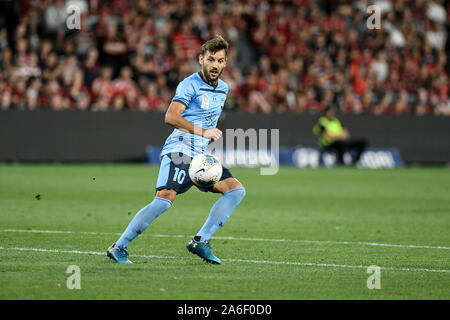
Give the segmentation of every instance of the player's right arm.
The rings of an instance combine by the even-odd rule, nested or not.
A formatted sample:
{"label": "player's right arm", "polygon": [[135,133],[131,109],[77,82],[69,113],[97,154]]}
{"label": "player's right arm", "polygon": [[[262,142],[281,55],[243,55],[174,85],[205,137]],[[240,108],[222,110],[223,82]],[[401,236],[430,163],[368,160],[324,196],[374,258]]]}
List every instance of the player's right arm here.
{"label": "player's right arm", "polygon": [[168,110],[166,111],[165,118],[165,123],[175,127],[180,130],[186,131],[190,133],[200,135],[207,139],[218,140],[222,135],[222,131],[216,128],[210,129],[205,129],[195,125],[185,119],[181,115],[186,108],[184,104],[177,101],[172,101],[169,106]]}

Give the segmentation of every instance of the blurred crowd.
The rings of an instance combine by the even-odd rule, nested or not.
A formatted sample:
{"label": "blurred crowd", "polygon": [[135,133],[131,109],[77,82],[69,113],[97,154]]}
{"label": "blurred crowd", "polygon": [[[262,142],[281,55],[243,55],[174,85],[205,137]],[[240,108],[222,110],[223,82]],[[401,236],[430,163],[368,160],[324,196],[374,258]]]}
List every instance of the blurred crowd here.
{"label": "blurred crowd", "polygon": [[[219,33],[230,42],[228,65],[221,78],[231,86],[225,109],[252,112],[319,112],[327,106],[336,106],[341,113],[404,114],[450,114],[449,87],[449,70],[447,34],[450,25],[449,4],[442,0],[395,0],[365,1],[313,0],[272,1],[256,0],[70,0],[20,0],[14,1],[0,1],[2,16],[0,20],[0,109],[73,109],[98,111],[131,109],[165,111],[179,81],[199,69],[197,58],[201,44]],[[66,23],[71,13],[67,9],[72,4],[81,9],[80,29],[70,29]],[[370,5],[376,5],[380,12],[379,28],[372,29],[368,19],[376,19],[376,13],[366,11]]]}

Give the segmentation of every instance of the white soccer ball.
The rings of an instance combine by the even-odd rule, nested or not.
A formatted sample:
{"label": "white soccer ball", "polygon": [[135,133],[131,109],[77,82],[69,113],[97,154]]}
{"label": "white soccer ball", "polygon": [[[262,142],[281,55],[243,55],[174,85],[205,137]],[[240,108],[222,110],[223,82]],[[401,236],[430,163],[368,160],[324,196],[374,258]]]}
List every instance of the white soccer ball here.
{"label": "white soccer ball", "polygon": [[193,158],[190,164],[189,169],[189,175],[192,181],[197,185],[203,187],[209,187],[220,180],[223,170],[222,166],[217,158],[211,155],[199,154]]}

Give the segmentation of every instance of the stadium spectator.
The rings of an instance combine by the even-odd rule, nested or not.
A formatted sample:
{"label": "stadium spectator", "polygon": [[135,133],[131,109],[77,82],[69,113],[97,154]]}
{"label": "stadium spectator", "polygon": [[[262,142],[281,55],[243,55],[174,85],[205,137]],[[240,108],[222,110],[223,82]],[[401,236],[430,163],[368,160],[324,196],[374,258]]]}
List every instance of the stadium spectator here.
{"label": "stadium spectator", "polygon": [[1,99],[0,100],[0,108],[3,110],[9,110],[12,104],[12,99],[11,90],[7,85],[3,83],[4,84],[0,85],[0,95]]}
{"label": "stadium spectator", "polygon": [[109,107],[109,102],[110,100],[103,95],[100,95],[97,100],[93,103],[92,108],[93,111],[104,111],[108,109]]}
{"label": "stadium spectator", "polygon": [[99,54],[97,48],[93,47],[90,47],[87,53],[87,56],[82,66],[83,73],[84,77],[84,84],[90,88],[91,88],[92,85],[95,79],[99,76],[100,72],[100,65],[98,60]]}
{"label": "stadium spectator", "polygon": [[41,86],[41,80],[37,77],[31,77],[28,81],[28,86],[26,93],[26,105],[30,110],[34,110],[38,108],[39,106],[39,93]]}
{"label": "stadium spectator", "polygon": [[113,70],[113,74],[117,75],[122,65],[126,63],[125,57],[127,50],[127,44],[123,37],[123,33],[119,32],[117,24],[114,20],[109,20],[106,25],[106,30],[104,36],[100,38],[101,45],[102,59],[103,63],[110,66]]}
{"label": "stadium spectator", "polygon": [[149,83],[147,87],[147,93],[146,97],[148,106],[146,110],[155,110],[164,111],[167,105],[167,101],[161,97],[158,93],[157,86],[155,83]]}
{"label": "stadium spectator", "polygon": [[334,108],[326,106],[323,112],[323,116],[320,117],[317,123],[313,128],[314,134],[318,135],[321,148],[321,155],[325,152],[334,152],[336,155],[336,161],[338,165],[345,165],[344,157],[344,153],[348,152],[352,159],[351,165],[355,165],[359,160],[361,155],[367,146],[367,142],[363,139],[356,139],[350,138],[349,132],[335,115]]}

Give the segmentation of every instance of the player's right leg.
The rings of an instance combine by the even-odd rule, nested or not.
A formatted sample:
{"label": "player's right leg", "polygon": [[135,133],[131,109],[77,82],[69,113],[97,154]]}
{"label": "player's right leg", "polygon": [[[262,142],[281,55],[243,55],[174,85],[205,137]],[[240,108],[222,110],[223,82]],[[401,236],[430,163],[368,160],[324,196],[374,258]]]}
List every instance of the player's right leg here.
{"label": "player's right leg", "polygon": [[128,259],[128,254],[127,249],[129,244],[140,234],[159,216],[171,207],[177,193],[176,190],[166,188],[167,183],[173,169],[173,164],[168,156],[164,156],[162,159],[156,186],[157,192],[152,202],[139,211],[129,224],[119,239],[111,246],[107,249],[107,256],[118,263],[129,264],[132,262]]}
{"label": "player's right leg", "polygon": [[173,190],[167,190],[166,189],[157,191],[156,195],[151,203],[146,206],[139,211],[129,224],[124,232],[118,240],[107,251],[107,256],[119,263],[130,264],[132,263],[128,258],[127,248],[131,241],[135,239],[140,234],[160,215],[170,208],[175,198],[176,192]]}

